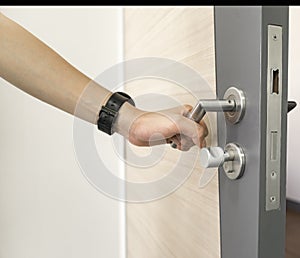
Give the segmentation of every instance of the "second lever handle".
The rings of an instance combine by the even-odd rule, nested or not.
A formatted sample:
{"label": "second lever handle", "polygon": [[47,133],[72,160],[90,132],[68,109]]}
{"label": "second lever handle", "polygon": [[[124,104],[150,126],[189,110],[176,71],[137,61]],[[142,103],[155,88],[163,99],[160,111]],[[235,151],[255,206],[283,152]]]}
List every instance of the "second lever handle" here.
{"label": "second lever handle", "polygon": [[234,156],[233,156],[228,153],[224,152],[222,148],[220,147],[209,147],[207,148],[202,148],[200,151],[200,162],[202,166],[206,168],[217,167],[221,166],[226,161],[233,160],[234,158]]}
{"label": "second lever handle", "polygon": [[205,168],[210,168],[223,166],[224,171],[228,178],[234,180],[239,178],[243,175],[245,167],[245,156],[242,148],[238,145],[234,143],[229,143],[225,146],[224,150],[220,147],[214,147],[202,148],[200,152],[200,161],[201,165]]}

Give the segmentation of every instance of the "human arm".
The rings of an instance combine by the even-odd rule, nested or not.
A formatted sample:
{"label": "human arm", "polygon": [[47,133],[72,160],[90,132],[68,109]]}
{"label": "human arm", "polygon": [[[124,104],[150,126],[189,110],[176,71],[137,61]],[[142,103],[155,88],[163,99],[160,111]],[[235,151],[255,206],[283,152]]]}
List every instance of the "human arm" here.
{"label": "human arm", "polygon": [[112,93],[108,90],[98,85],[68,62],[52,49],[28,31],[18,24],[4,15],[0,13],[0,76],[18,88],[35,97],[45,102],[71,114],[74,114],[77,102],[83,91],[88,85],[93,91],[95,95],[95,100],[87,104],[82,118],[87,121],[95,124],[97,119],[97,112],[99,112],[99,108]]}
{"label": "human arm", "polygon": [[[98,119],[99,111],[106,102],[112,93],[88,77],[78,70],[40,40],[22,27],[7,17],[0,13],[0,76],[11,83],[18,88],[39,99],[47,103],[71,114],[81,116],[79,117],[91,123],[96,124]],[[198,144],[200,147],[207,131],[205,124],[197,125],[198,130],[194,130],[195,124],[188,120],[183,116],[185,108],[181,107],[177,109],[158,112],[147,112],[134,107],[126,103],[121,108],[113,130],[121,134],[134,144],[142,146],[146,146],[150,145],[150,139],[153,134],[160,133],[162,137],[157,143],[172,139],[174,142],[178,141],[178,148],[181,148],[181,141],[178,140],[180,135],[186,135],[186,137],[180,137],[182,140],[186,138],[189,144]],[[83,93],[88,86],[90,93],[88,98],[85,98]],[[76,113],[76,107],[79,102],[80,98],[80,114]],[[182,126],[190,123],[188,127]]]}

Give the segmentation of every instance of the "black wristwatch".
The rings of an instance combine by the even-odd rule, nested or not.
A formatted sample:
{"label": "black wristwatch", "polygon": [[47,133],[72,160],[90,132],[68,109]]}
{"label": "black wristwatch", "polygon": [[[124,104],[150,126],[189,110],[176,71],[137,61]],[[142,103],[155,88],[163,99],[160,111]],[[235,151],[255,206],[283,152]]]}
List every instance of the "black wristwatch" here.
{"label": "black wristwatch", "polygon": [[125,102],[129,102],[131,105],[135,106],[135,104],[131,97],[127,94],[123,92],[114,92],[108,100],[106,104],[101,109],[99,113],[99,117],[97,123],[99,131],[100,130],[110,135],[114,133],[112,129],[114,123],[118,115],[118,112],[121,107]]}

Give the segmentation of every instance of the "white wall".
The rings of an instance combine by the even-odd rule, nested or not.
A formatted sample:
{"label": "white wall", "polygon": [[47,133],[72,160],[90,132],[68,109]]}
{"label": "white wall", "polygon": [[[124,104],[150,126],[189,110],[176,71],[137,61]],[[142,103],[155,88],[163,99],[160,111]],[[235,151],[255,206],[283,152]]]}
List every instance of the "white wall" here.
{"label": "white wall", "polygon": [[300,202],[300,162],[299,164],[300,156],[300,136],[299,132],[300,124],[300,76],[299,78],[300,70],[300,36],[299,32],[300,22],[300,7],[292,6],[290,9],[289,40],[289,83],[288,87],[289,93],[289,100],[294,100],[299,104],[293,111],[289,113],[288,118],[288,136],[287,169],[287,198],[295,201]]}
{"label": "white wall", "polygon": [[[103,195],[90,185],[81,173],[74,153],[72,133],[73,120],[72,116],[32,97],[14,87],[0,78],[0,116],[1,120],[0,137],[0,258],[102,258],[115,258],[124,256],[125,239],[124,226],[124,205]],[[43,8],[23,7],[1,7],[2,12],[19,23],[53,48],[72,64],[89,76],[93,78],[110,66],[120,61],[122,57],[122,8],[88,7],[47,7]]]}

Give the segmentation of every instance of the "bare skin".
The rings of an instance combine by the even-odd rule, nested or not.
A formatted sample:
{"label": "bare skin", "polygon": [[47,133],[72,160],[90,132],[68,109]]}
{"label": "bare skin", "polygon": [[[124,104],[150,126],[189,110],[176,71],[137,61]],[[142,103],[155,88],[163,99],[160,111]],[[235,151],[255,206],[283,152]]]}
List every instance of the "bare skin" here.
{"label": "bare skin", "polygon": [[[24,28],[4,15],[0,11],[0,76],[4,79],[23,91],[55,107],[73,115],[75,115],[93,124],[97,123],[98,115],[102,105],[106,103],[112,92],[98,84],[90,78],[78,70],[52,49]],[[184,116],[191,110],[191,106],[187,105],[177,107],[177,108],[155,112],[148,112],[134,107],[126,102],[121,108],[117,119],[113,129],[117,133],[121,134],[133,144],[139,146],[146,146],[174,142],[179,150],[187,151],[194,145],[201,147],[205,146],[205,138],[208,133],[207,127],[202,120],[198,125]],[[90,92],[89,97],[84,97],[83,93],[88,86]],[[80,112],[76,112],[76,106],[80,103]]]}

